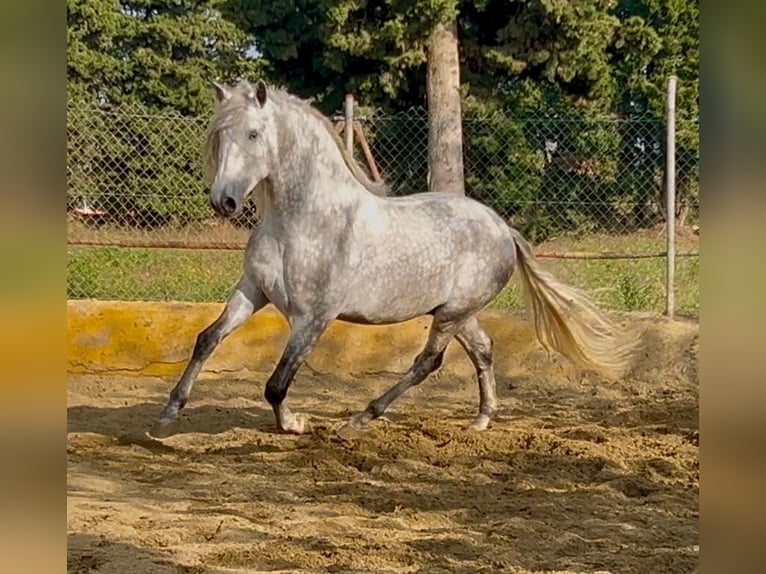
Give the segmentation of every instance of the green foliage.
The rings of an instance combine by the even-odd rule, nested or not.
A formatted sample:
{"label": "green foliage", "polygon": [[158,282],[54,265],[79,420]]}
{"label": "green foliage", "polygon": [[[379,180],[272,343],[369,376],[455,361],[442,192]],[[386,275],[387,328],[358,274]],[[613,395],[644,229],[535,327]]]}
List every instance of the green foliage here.
{"label": "green foliage", "polygon": [[424,67],[426,60],[425,50],[428,36],[436,23],[453,17],[457,9],[457,0],[251,0],[225,0],[221,11],[233,22],[253,35],[267,65],[267,73],[297,94],[315,99],[325,112],[329,113],[339,108],[346,93],[353,92],[359,100],[371,105],[404,109],[413,103],[422,104],[425,91]]}
{"label": "green foliage", "polygon": [[164,249],[129,249],[109,247],[76,247],[70,249],[67,261],[67,298],[88,298],[135,300],[224,301],[241,272],[242,254],[236,251],[226,252],[189,251]]}
{"label": "green foliage", "polygon": [[[415,125],[412,110],[425,104],[425,66],[428,34],[435,22],[449,18],[457,11],[461,46],[466,191],[516,221],[535,241],[567,229],[637,228],[654,225],[662,214],[659,204],[664,165],[664,113],[667,76],[672,72],[679,74],[678,184],[680,205],[695,206],[698,192],[698,2],[678,0],[607,0],[579,1],[539,0],[420,0],[404,2],[400,0],[227,0],[223,13],[255,37],[269,74],[292,90],[315,99],[327,114],[340,108],[344,94],[351,91],[362,104],[397,114],[389,122],[373,121],[370,126],[375,156],[395,189],[410,192],[425,189],[427,132]],[[553,214],[546,209],[551,205],[561,206]]]}
{"label": "green foliage", "polygon": [[610,12],[616,0],[595,0],[588,2],[568,2],[545,0],[533,0],[526,2],[508,2],[501,0],[491,0],[476,14],[480,27],[476,38],[484,65],[506,77],[530,77],[560,84],[573,93],[595,100],[608,100],[617,88],[610,72],[610,58],[608,49],[615,32],[620,26],[620,20]]}
{"label": "green foliage", "polygon": [[386,180],[394,194],[404,195],[428,190],[427,173],[428,119],[426,111],[422,108],[409,110],[394,114],[372,114],[365,122],[365,129],[370,146],[377,163],[381,166]]}
{"label": "green foliage", "polygon": [[204,125],[201,121],[183,117],[175,113],[161,115],[153,114],[144,106],[136,104],[127,109],[123,105],[118,113],[107,112],[94,106],[73,104],[68,107],[67,151],[68,155],[68,208],[81,207],[86,204],[107,212],[105,219],[135,226],[152,227],[168,224],[179,226],[210,216],[211,212],[202,187],[200,151]]}
{"label": "green foliage", "polygon": [[[81,113],[69,112],[70,202],[95,201],[117,213],[134,213],[159,224],[176,218],[180,223],[200,217],[208,209],[200,192],[198,158],[202,126],[148,117],[157,113],[207,117],[210,110],[209,80],[263,76],[315,101],[327,114],[338,109],[347,91],[369,107],[391,112],[424,108],[427,39],[434,24],[457,15],[461,47],[466,189],[512,220],[535,241],[569,230],[632,229],[651,226],[662,216],[660,204],[664,151],[664,112],[667,75],[678,74],[678,206],[694,219],[698,195],[698,117],[699,0],[304,0],[67,0],[69,100],[80,105]],[[403,193],[425,190],[427,131],[424,114],[406,113],[384,121],[373,120],[368,134],[375,156],[393,187]],[[106,113],[97,113],[81,104],[97,105]]]}
{"label": "green foliage", "polygon": [[258,74],[262,63],[246,55],[253,40],[220,15],[220,0],[67,0],[68,164],[68,207],[82,206],[84,202],[107,211],[110,216],[135,225],[157,226],[172,222],[181,224],[211,213],[203,194],[199,157],[204,125],[194,117],[208,117],[212,104],[211,80]]}
{"label": "green foliage", "polygon": [[153,110],[173,110],[185,115],[206,114],[211,108],[210,80],[258,74],[261,63],[247,55],[253,40],[220,14],[221,0],[67,0],[67,80],[70,99],[118,106],[124,104],[142,104]]}
{"label": "green foliage", "polygon": [[[621,260],[565,261],[545,260],[543,264],[565,283],[579,287],[589,293],[602,308],[620,311],[663,312],[665,308],[665,293],[664,278],[666,262],[663,258],[638,260]],[[683,258],[678,260],[676,276],[676,310],[680,316],[699,316],[699,258]],[[525,308],[524,296],[518,281],[512,281],[494,300],[493,307],[509,310],[521,310]]]}
{"label": "green foliage", "polygon": [[[662,312],[665,307],[665,283],[666,261],[663,257],[615,260],[611,259],[563,259],[541,258],[541,264],[563,282],[586,290],[602,308],[627,311],[647,311]],[[646,230],[624,235],[604,234],[566,234],[539,245],[537,249],[543,252],[599,252],[649,254],[661,252],[665,246],[664,238],[653,231]],[[695,316],[699,314],[699,257],[680,257],[676,260],[676,309],[680,315]],[[517,281],[512,281],[496,299],[493,305],[506,309],[522,309],[524,305],[523,295]],[[698,242],[692,238],[679,238],[678,254],[698,251]]]}
{"label": "green foliage", "polygon": [[544,156],[542,146],[536,147],[524,131],[528,126],[501,113],[497,113],[490,116],[477,115],[464,121],[466,189],[467,194],[483,201],[500,213],[510,218],[530,213],[535,207],[535,201],[544,177]]}
{"label": "green foliage", "polygon": [[620,276],[617,285],[617,291],[621,305],[626,309],[645,309],[649,307],[651,303],[651,290],[644,283],[647,279],[639,276],[635,273],[628,273]]}

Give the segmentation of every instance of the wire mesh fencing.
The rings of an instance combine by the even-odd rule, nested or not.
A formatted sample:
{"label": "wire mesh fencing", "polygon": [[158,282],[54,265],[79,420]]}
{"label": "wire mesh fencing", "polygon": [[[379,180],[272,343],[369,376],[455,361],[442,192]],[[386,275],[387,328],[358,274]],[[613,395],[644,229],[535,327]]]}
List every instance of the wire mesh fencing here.
{"label": "wire mesh fencing", "polygon": [[[464,168],[466,193],[490,206],[527,234],[535,242],[564,232],[624,234],[665,222],[664,201],[664,122],[649,115],[623,119],[612,117],[583,118],[550,116],[515,118],[502,112],[483,117],[465,117],[463,121]],[[370,133],[371,147],[383,175],[397,193],[413,193],[428,190],[428,123],[426,113],[414,110],[394,115],[374,114],[361,119]],[[678,217],[681,226],[696,220],[698,213],[698,158],[695,149],[680,149],[677,179]]]}
{"label": "wire mesh fencing", "polygon": [[[535,244],[540,255],[554,259],[549,266],[563,278],[592,292],[601,303],[611,308],[661,310],[664,272],[665,171],[665,122],[655,117],[582,116],[575,113],[517,117],[504,113],[464,116],[463,121],[464,168],[466,193],[493,208]],[[139,107],[108,110],[69,102],[67,120],[68,298],[222,301],[241,271],[241,250],[258,218],[253,204],[236,220],[224,221],[214,215],[203,187],[200,152],[207,120],[170,114],[155,114]],[[428,191],[428,119],[424,109],[391,114],[377,112],[355,117],[369,146],[366,155],[357,147],[355,151],[362,167],[371,161],[397,195]],[[699,202],[697,124],[684,125],[677,149],[676,185],[679,266],[677,299],[680,311],[695,313],[698,305],[698,260],[682,256],[696,251],[696,224]],[[504,306],[520,306],[522,300],[513,287],[498,299]]]}

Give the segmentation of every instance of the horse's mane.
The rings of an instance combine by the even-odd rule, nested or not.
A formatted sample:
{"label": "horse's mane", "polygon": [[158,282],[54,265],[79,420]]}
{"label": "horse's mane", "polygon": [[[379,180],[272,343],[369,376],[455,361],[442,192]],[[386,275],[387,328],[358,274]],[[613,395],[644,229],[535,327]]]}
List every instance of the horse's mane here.
{"label": "horse's mane", "polygon": [[[297,107],[317,119],[331,137],[341,154],[347,167],[356,180],[368,191],[379,196],[389,196],[389,187],[383,182],[376,182],[370,179],[353,156],[346,148],[340,137],[333,127],[330,120],[308,102],[293,95],[280,88],[267,86],[268,98],[273,99],[278,103]],[[217,169],[218,155],[218,139],[217,135],[220,130],[230,126],[238,121],[245,104],[245,95],[252,91],[252,86],[245,82],[240,82],[230,89],[231,97],[218,105],[207,131],[204,146],[204,155],[205,177],[207,183],[211,182]]]}

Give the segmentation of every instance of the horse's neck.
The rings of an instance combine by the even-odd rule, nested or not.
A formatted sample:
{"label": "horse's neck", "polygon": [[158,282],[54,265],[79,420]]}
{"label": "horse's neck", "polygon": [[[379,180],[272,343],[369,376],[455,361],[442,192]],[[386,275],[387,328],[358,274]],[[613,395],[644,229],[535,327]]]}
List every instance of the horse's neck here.
{"label": "horse's neck", "polygon": [[303,123],[293,120],[284,124],[291,127],[299,126],[299,131],[293,132],[282,152],[277,169],[278,175],[274,179],[275,188],[273,192],[272,207],[286,215],[308,211],[318,216],[356,205],[362,200],[363,196],[369,194],[353,175],[346,164],[341,153],[331,135],[313,118],[301,118]]}
{"label": "horse's neck", "polygon": [[359,207],[367,197],[374,197],[352,178],[338,177],[328,177],[326,172],[320,169],[318,174],[303,180],[293,181],[290,187],[275,191],[272,197],[271,210],[283,219],[297,219],[305,215],[315,220],[326,218],[330,220],[337,219],[339,213],[346,213]]}

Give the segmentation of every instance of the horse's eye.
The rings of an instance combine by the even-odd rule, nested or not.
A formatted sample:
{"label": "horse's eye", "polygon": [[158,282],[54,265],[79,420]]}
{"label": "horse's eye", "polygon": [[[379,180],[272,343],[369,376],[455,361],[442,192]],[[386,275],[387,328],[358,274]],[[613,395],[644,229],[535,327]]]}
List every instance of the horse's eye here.
{"label": "horse's eye", "polygon": [[257,139],[258,135],[258,132],[254,130],[253,130],[249,132],[248,136],[249,140],[253,141]]}

